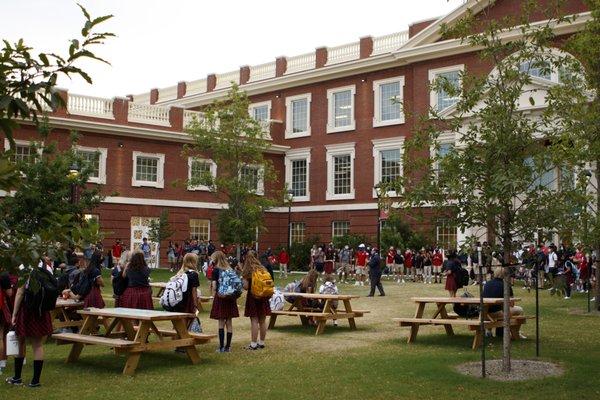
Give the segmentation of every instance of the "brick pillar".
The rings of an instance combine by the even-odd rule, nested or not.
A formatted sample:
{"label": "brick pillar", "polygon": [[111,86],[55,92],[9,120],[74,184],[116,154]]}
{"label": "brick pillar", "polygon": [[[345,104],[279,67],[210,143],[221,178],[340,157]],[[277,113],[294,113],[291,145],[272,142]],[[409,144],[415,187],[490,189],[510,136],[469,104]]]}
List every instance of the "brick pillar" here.
{"label": "brick pillar", "polygon": [[173,129],[178,131],[182,131],[183,129],[183,108],[179,107],[170,107],[169,112],[169,118],[170,124]]}
{"label": "brick pillar", "polygon": [[287,69],[287,59],[284,55],[280,57],[276,58],[276,72],[275,77],[279,77],[284,75]]}
{"label": "brick pillar", "polygon": [[214,74],[209,74],[207,77],[207,92],[212,92],[216,86],[216,75]]}
{"label": "brick pillar", "polygon": [[316,55],[315,60],[315,67],[318,68],[324,67],[327,62],[327,48],[325,47],[320,47],[315,50]]}
{"label": "brick pillar", "polygon": [[361,59],[369,57],[372,53],[373,49],[373,41],[371,36],[368,36],[360,38],[360,57]]}
{"label": "brick pillar", "polygon": [[186,88],[187,86],[185,81],[179,81],[177,85],[177,99],[183,98],[185,96],[186,92]]}
{"label": "brick pillar", "polygon": [[150,104],[154,104],[158,101],[159,93],[158,89],[155,88],[150,90]]}
{"label": "brick pillar", "polygon": [[120,97],[115,97],[113,100],[113,113],[116,123],[120,123],[125,124],[128,122],[128,109],[129,101],[132,101],[132,99]]}
{"label": "brick pillar", "polygon": [[57,108],[53,111],[54,115],[59,116],[67,116],[68,112],[67,110],[68,104],[68,97],[69,97],[67,89],[59,88],[56,87],[52,89],[52,92],[58,94],[58,95],[62,100],[64,104],[62,105],[59,104]]}
{"label": "brick pillar", "polygon": [[240,85],[246,84],[249,81],[250,77],[250,67],[248,66],[244,66],[240,67],[240,77],[239,79]]}

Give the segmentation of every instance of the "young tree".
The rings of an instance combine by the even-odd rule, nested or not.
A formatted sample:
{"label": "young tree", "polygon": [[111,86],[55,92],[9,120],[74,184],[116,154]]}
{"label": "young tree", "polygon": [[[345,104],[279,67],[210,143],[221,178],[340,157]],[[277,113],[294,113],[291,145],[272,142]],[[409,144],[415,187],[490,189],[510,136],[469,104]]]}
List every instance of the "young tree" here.
{"label": "young tree", "polygon": [[[405,161],[405,176],[391,189],[404,194],[400,201],[404,208],[429,206],[441,217],[463,230],[475,227],[486,227],[489,236],[498,241],[502,250],[504,266],[510,266],[513,241],[518,238],[532,238],[539,228],[552,229],[565,210],[571,186],[559,184],[560,177],[553,176],[554,171],[562,169],[565,163],[556,148],[565,144],[545,141],[543,137],[543,121],[532,107],[543,86],[532,75],[539,72],[545,75],[551,68],[546,58],[554,39],[552,24],[534,25],[529,23],[532,2],[525,2],[518,18],[499,20],[469,16],[451,27],[444,27],[444,36],[458,38],[476,49],[482,62],[494,69],[486,76],[461,72],[457,80],[449,80],[447,76],[436,79],[431,86],[432,91],[447,93],[449,98],[458,98],[455,104],[443,110],[431,109],[427,115],[421,117],[419,130],[406,143]],[[510,275],[504,274],[504,304],[503,371],[510,372]],[[518,26],[519,38],[508,41],[504,37],[508,30]],[[456,138],[452,143],[442,144],[441,135]],[[430,157],[423,153],[423,148],[431,149]],[[555,21],[562,22],[564,18],[556,16]]]}
{"label": "young tree", "polygon": [[[67,56],[62,56],[57,53],[40,53],[35,55],[32,48],[27,46],[22,39],[14,44],[4,40],[0,55],[0,131],[14,148],[13,132],[21,120],[29,120],[39,125],[41,115],[48,109],[64,106],[64,100],[54,90],[59,76],[80,76],[90,83],[91,79],[85,71],[78,66],[80,62],[91,59],[105,61],[95,55],[90,48],[113,36],[113,33],[96,33],[97,26],[113,16],[109,15],[94,18],[80,5],[85,21],[80,37],[70,41]],[[38,224],[39,229],[32,234],[30,229],[19,221],[15,227],[3,218],[0,222],[0,265],[11,272],[17,272],[17,267],[21,264],[27,266],[36,265],[43,254],[56,255],[61,249],[70,244],[79,244],[83,239],[92,240],[97,238],[98,228],[96,223],[88,223],[68,210],[62,209],[45,215],[42,223]],[[16,165],[11,161],[8,153],[3,153],[0,157],[0,190],[7,192],[14,191],[24,193],[20,188],[22,181],[20,172]]]}
{"label": "young tree", "polygon": [[156,268],[160,268],[160,246],[161,242],[167,240],[173,235],[174,231],[171,227],[169,221],[169,212],[163,209],[158,220],[152,220],[150,224],[148,236],[149,240],[156,243],[156,251],[157,255],[156,262]]}
{"label": "young tree", "polygon": [[208,157],[216,164],[218,173],[215,177],[202,161],[196,160],[192,166],[193,174],[187,185],[193,186],[202,185],[211,188],[217,196],[227,203],[227,207],[219,211],[217,223],[220,241],[224,243],[234,243],[238,245],[238,258],[240,244],[254,242],[257,230],[264,230],[264,212],[283,202],[283,191],[266,190],[266,183],[275,182],[277,178],[271,163],[265,156],[270,146],[267,133],[263,125],[251,117],[248,111],[250,102],[246,94],[234,84],[225,100],[215,102],[206,109],[202,119],[192,121],[187,130],[194,140],[194,145],[187,149],[188,153],[198,156],[202,155]]}
{"label": "young tree", "polygon": [[[565,49],[568,53],[554,60],[555,68],[572,73],[562,73],[562,84],[552,87],[549,91],[546,114],[548,130],[554,141],[569,143],[564,147],[565,155],[578,167],[578,183],[584,190],[583,205],[571,220],[574,224],[575,231],[586,247],[591,248],[596,256],[596,282],[600,282],[600,216],[600,193],[598,185],[600,174],[600,0],[585,0],[591,12],[592,19],[585,24],[585,28],[571,37],[566,43]],[[600,285],[596,284],[596,309],[600,311]]]}

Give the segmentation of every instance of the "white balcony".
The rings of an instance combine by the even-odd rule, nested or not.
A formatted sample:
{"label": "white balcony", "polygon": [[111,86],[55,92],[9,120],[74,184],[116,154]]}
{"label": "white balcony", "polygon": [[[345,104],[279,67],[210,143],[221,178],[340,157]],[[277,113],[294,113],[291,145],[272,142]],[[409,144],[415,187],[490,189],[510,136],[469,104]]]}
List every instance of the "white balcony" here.
{"label": "white balcony", "polygon": [[343,45],[329,48],[327,48],[327,61],[326,65],[331,65],[349,61],[356,60],[360,58],[360,43],[358,42]]}
{"label": "white balcony", "polygon": [[74,115],[88,116],[101,118],[114,119],[113,108],[113,100],[103,98],[73,94],[69,94],[67,104],[68,113]]}
{"label": "white balcony", "polygon": [[223,89],[228,88],[232,86],[232,82],[239,85],[239,69],[238,71],[234,71],[226,73],[216,75],[217,82],[216,83],[215,90]]}
{"label": "white balcony", "polygon": [[163,126],[170,126],[169,113],[169,108],[154,105],[138,104],[140,103],[129,102],[128,117],[128,122],[133,122]]}
{"label": "white balcony", "polygon": [[307,70],[314,69],[316,64],[316,56],[314,52],[306,54],[292,57],[286,58],[287,66],[285,74],[290,74]]}
{"label": "white balcony", "polygon": [[177,86],[175,85],[176,86],[166,87],[168,88],[159,89],[158,100],[160,102],[168,101],[171,100],[175,100],[177,97]]}
{"label": "white balcony", "polygon": [[387,53],[395,50],[399,48],[407,42],[409,38],[408,31],[404,31],[373,38],[373,48],[372,55],[377,55]]}
{"label": "white balcony", "polygon": [[204,93],[207,91],[207,80],[205,79],[201,79],[193,81],[187,82],[186,83],[186,93],[185,95],[187,96],[195,94]]}
{"label": "white balcony", "polygon": [[249,82],[259,81],[265,79],[274,78],[276,74],[276,62],[272,62],[268,63],[250,67],[250,75]]}

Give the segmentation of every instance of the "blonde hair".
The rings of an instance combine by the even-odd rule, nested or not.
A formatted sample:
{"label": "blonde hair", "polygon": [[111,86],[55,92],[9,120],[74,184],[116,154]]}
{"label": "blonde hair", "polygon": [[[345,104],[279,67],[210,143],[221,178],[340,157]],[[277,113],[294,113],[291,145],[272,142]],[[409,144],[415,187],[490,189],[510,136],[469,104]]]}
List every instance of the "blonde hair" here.
{"label": "blonde hair", "polygon": [[335,276],[332,274],[326,274],[324,278],[324,282],[328,282],[335,283]]}
{"label": "blonde hair", "polygon": [[183,260],[182,265],[180,269],[177,274],[180,275],[190,270],[198,272],[197,267],[198,261],[198,257],[196,254],[192,253],[188,253],[184,256]]}
{"label": "blonde hair", "polygon": [[256,257],[255,253],[253,251],[249,251],[246,255],[242,272],[242,277],[247,280],[251,278],[252,274],[259,268],[265,269]]}
{"label": "blonde hair", "polygon": [[308,272],[306,276],[301,280],[300,285],[300,286],[303,291],[307,291],[309,288],[313,291],[314,291],[316,284],[316,283],[318,276],[318,272],[313,268],[311,268]]}
{"label": "blonde hair", "polygon": [[230,266],[225,255],[222,251],[216,251],[211,255],[211,259],[213,262],[215,267],[219,268],[220,269],[226,269]]}
{"label": "blonde hair", "polygon": [[505,274],[504,271],[505,270],[501,267],[494,267],[493,270],[493,277],[503,279]]}

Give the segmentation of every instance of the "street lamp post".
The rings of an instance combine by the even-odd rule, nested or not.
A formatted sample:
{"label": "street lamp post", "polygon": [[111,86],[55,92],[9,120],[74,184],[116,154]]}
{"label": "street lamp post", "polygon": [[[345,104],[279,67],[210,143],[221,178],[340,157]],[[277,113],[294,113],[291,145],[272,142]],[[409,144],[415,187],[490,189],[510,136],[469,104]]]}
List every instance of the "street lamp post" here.
{"label": "street lamp post", "polygon": [[375,193],[376,191],[377,201],[377,247],[381,252],[381,204],[380,206],[381,189],[380,185],[379,183],[374,186]]}
{"label": "street lamp post", "polygon": [[478,275],[478,282],[480,291],[479,295],[480,309],[480,331],[482,336],[481,357],[481,374],[482,378],[486,378],[486,357],[485,353],[486,341],[486,335],[484,321],[484,316],[483,309],[484,311],[483,298],[483,277],[482,246],[477,246],[479,272]]}
{"label": "street lamp post", "polygon": [[80,170],[78,163],[73,163],[69,168],[68,176],[71,180],[70,189],[70,203],[73,205],[77,204],[78,201],[77,190],[78,189],[76,180],[79,176]]}
{"label": "street lamp post", "polygon": [[288,190],[287,192],[288,208],[288,223],[287,248],[288,254],[290,253],[291,249],[291,227],[292,229],[291,222],[291,210],[293,199],[294,193],[292,190]]}
{"label": "street lamp post", "polygon": [[[590,299],[591,291],[590,279],[593,272],[592,265],[588,265],[588,273],[586,281],[587,301],[587,310],[589,314],[591,311],[591,297]],[[588,213],[587,215],[588,208],[587,199],[586,202],[583,215],[584,217],[584,250],[587,246],[589,238],[588,229]],[[592,176],[592,173],[589,169],[584,170],[585,182],[585,191],[587,196],[587,193],[589,182]],[[585,249],[584,252],[584,258],[586,258],[586,254]]]}

